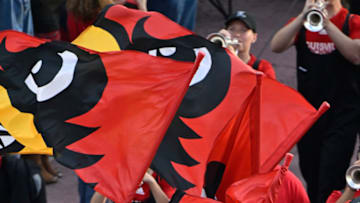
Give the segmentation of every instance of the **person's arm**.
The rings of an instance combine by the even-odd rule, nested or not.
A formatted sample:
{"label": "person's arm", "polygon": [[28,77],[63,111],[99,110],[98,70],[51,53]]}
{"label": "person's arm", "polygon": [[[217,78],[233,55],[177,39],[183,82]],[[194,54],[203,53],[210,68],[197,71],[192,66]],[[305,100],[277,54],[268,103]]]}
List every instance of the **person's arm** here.
{"label": "person's arm", "polygon": [[136,0],[136,1],[138,5],[138,9],[143,11],[147,11],[147,0]]}
{"label": "person's arm", "polygon": [[336,202],[337,203],[345,203],[349,201],[350,200],[352,200],[356,191],[353,190],[347,186],[344,191],[344,192],[341,196]]}
{"label": "person's arm", "polygon": [[282,52],[286,50],[294,44],[297,33],[298,33],[303,25],[306,13],[308,12],[310,7],[314,4],[314,0],[306,0],[306,2],[303,10],[293,21],[286,25],[277,32],[273,37],[271,43],[271,48],[273,52],[281,53]]}
{"label": "person's arm", "polygon": [[334,25],[330,20],[326,19],[325,22],[325,29],[327,32],[329,36],[334,43],[336,47],[339,51],[347,60],[356,65],[360,65],[360,39],[351,39],[351,38],[347,36]]}
{"label": "person's arm", "polygon": [[106,197],[105,197],[99,193],[97,192],[95,192],[91,199],[90,203],[105,203],[106,201]]}
{"label": "person's arm", "polygon": [[[348,184],[345,188],[345,189],[343,193],[340,198],[335,202],[338,203],[344,203],[348,202],[348,201],[353,199],[356,192],[355,190],[349,187],[349,186]],[[357,161],[352,164],[354,165],[358,165],[359,167],[360,163],[360,160],[357,160]]]}
{"label": "person's arm", "polygon": [[143,177],[143,182],[147,183],[149,185],[150,189],[151,192],[156,202],[157,203],[167,203],[170,201],[166,194],[163,191],[160,186],[154,178],[150,173],[146,172],[144,178]]}

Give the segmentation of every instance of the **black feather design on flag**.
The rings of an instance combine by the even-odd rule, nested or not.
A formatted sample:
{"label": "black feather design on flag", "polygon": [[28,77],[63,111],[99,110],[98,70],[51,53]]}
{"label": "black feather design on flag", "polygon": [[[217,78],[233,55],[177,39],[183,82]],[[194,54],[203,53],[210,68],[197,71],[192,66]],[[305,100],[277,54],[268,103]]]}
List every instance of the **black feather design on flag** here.
{"label": "black feather design on flag", "polygon": [[[159,39],[154,37],[145,30],[145,23],[149,20],[150,16],[146,16],[138,20],[133,29],[132,36],[129,35],[124,26],[105,17],[105,15],[111,7],[106,7],[99,16],[93,25],[103,29],[110,33],[116,40],[122,50],[133,50],[140,51],[154,55],[181,61],[194,61],[196,57],[196,50],[206,51],[207,56],[211,61],[211,66],[205,78],[201,81],[190,86],[183,100],[173,121],[164,137],[162,142],[152,163],[151,167],[171,185],[185,191],[186,190],[194,187],[195,185],[187,180],[178,172],[173,168],[173,163],[179,164],[190,167],[199,164],[197,160],[193,159],[191,153],[186,150],[180,142],[180,138],[191,139],[202,139],[199,135],[181,121],[181,117],[186,118],[196,118],[208,113],[217,107],[223,100],[228,91],[230,83],[231,63],[230,58],[225,50],[203,38],[192,34],[176,37],[172,39]],[[171,54],[163,54],[161,50],[169,49],[176,50]]]}
{"label": "black feather design on flag", "polygon": [[[0,44],[0,65],[3,69],[0,73],[0,85],[6,88],[12,106],[22,112],[30,113],[34,115],[34,123],[36,128],[41,135],[47,146],[54,148],[55,158],[60,157],[63,164],[73,169],[77,169],[90,166],[100,159],[103,155],[91,155],[76,153],[66,149],[67,146],[85,137],[94,132],[98,128],[91,128],[70,123],[67,120],[84,114],[93,108],[100,99],[103,91],[107,83],[107,78],[104,66],[99,55],[89,53],[73,45],[60,42],[56,42],[44,43],[37,47],[27,49],[17,52],[11,52],[6,49],[6,43],[7,39],[5,36]],[[63,69],[69,67],[69,59],[63,56],[64,53],[69,53],[76,58],[72,82],[60,92],[49,99],[39,101],[39,96],[35,91],[56,81],[57,73]],[[26,82],[30,75],[36,86],[33,91]],[[14,141],[15,145],[11,150],[21,150],[18,142]],[[33,70],[38,63],[42,66],[34,74]],[[76,163],[75,159],[81,163]],[[86,99],[86,105],[83,104]],[[4,152],[10,151],[5,149]],[[87,65],[91,62],[91,66]],[[51,108],[55,106],[59,108]]]}

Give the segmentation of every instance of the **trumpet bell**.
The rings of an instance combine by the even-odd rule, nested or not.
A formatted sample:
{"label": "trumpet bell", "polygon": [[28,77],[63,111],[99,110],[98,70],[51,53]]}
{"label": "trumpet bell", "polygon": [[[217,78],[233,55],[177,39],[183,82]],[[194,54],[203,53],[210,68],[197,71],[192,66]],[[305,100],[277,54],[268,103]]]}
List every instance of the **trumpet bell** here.
{"label": "trumpet bell", "polygon": [[323,26],[323,14],[318,10],[314,10],[316,9],[309,11],[307,15],[306,16],[306,20],[304,23],[305,28],[310,31],[313,32],[317,32],[321,31],[324,27]]}
{"label": "trumpet bell", "polygon": [[236,39],[231,39],[227,37],[220,33],[212,33],[207,36],[207,39],[213,43],[217,44],[225,48],[229,46],[230,45],[235,45],[239,44],[238,40]]}
{"label": "trumpet bell", "polygon": [[315,4],[307,13],[305,17],[304,27],[308,30],[312,32],[317,32],[321,31],[324,27],[324,17],[327,16],[327,12],[326,7],[327,3],[323,0],[317,0]]}
{"label": "trumpet bell", "polygon": [[346,173],[346,180],[349,187],[355,190],[359,190],[360,188],[360,166],[356,165],[352,165],[354,166],[349,167]]}
{"label": "trumpet bell", "polygon": [[223,35],[219,33],[212,33],[208,35],[207,39],[213,43],[217,44],[218,45],[223,47],[227,47],[227,41],[224,35]]}

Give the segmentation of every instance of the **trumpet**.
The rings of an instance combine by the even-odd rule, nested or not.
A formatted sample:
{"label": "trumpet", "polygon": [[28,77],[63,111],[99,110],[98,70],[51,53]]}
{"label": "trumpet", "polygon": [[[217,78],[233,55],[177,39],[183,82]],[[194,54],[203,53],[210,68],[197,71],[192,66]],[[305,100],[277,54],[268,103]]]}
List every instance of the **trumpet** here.
{"label": "trumpet", "polygon": [[310,9],[306,15],[304,25],[306,29],[312,32],[317,32],[321,31],[324,27],[324,19],[327,14],[326,5],[327,5],[325,1],[323,0],[317,0],[314,6]]}
{"label": "trumpet", "polygon": [[346,181],[349,187],[355,190],[359,190],[360,188],[360,166],[358,165],[352,165],[347,169],[345,177],[346,179]]}
{"label": "trumpet", "polygon": [[220,33],[212,33],[208,35],[207,39],[213,43],[217,44],[225,48],[229,46],[230,45],[235,45],[239,44],[238,40],[236,39],[231,39]]}

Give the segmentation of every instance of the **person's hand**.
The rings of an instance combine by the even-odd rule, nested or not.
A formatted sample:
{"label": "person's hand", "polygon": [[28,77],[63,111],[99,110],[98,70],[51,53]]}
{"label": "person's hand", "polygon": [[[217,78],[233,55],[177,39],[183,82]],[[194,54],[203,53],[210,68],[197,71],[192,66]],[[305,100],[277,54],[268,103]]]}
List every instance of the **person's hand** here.
{"label": "person's hand", "polygon": [[303,15],[305,19],[305,16],[309,11],[312,7],[316,6],[315,0],[306,0],[304,7],[301,13],[302,17]]}
{"label": "person's hand", "polygon": [[231,39],[231,34],[228,30],[224,29],[222,29],[218,32],[223,35],[227,38]]}
{"label": "person's hand", "polygon": [[[231,34],[228,30],[224,29],[222,29],[218,32],[221,34],[225,36],[225,38],[231,39],[232,37],[231,38]],[[236,48],[234,46],[230,45],[229,44],[226,48],[230,50],[234,55],[237,55],[236,50]]]}
{"label": "person's hand", "polygon": [[151,183],[155,181],[155,180],[153,176],[152,177],[153,172],[154,171],[149,168],[145,174],[143,178],[142,182],[150,184],[148,183]]}
{"label": "person's hand", "polygon": [[360,166],[360,160],[358,160],[354,162],[353,165],[355,165]]}
{"label": "person's hand", "polygon": [[[358,160],[354,162],[349,168],[353,167],[354,166],[358,166],[359,168],[360,164],[360,160]],[[352,188],[347,184],[346,188],[353,191],[357,191],[356,190]],[[357,168],[356,170],[358,170]]]}

